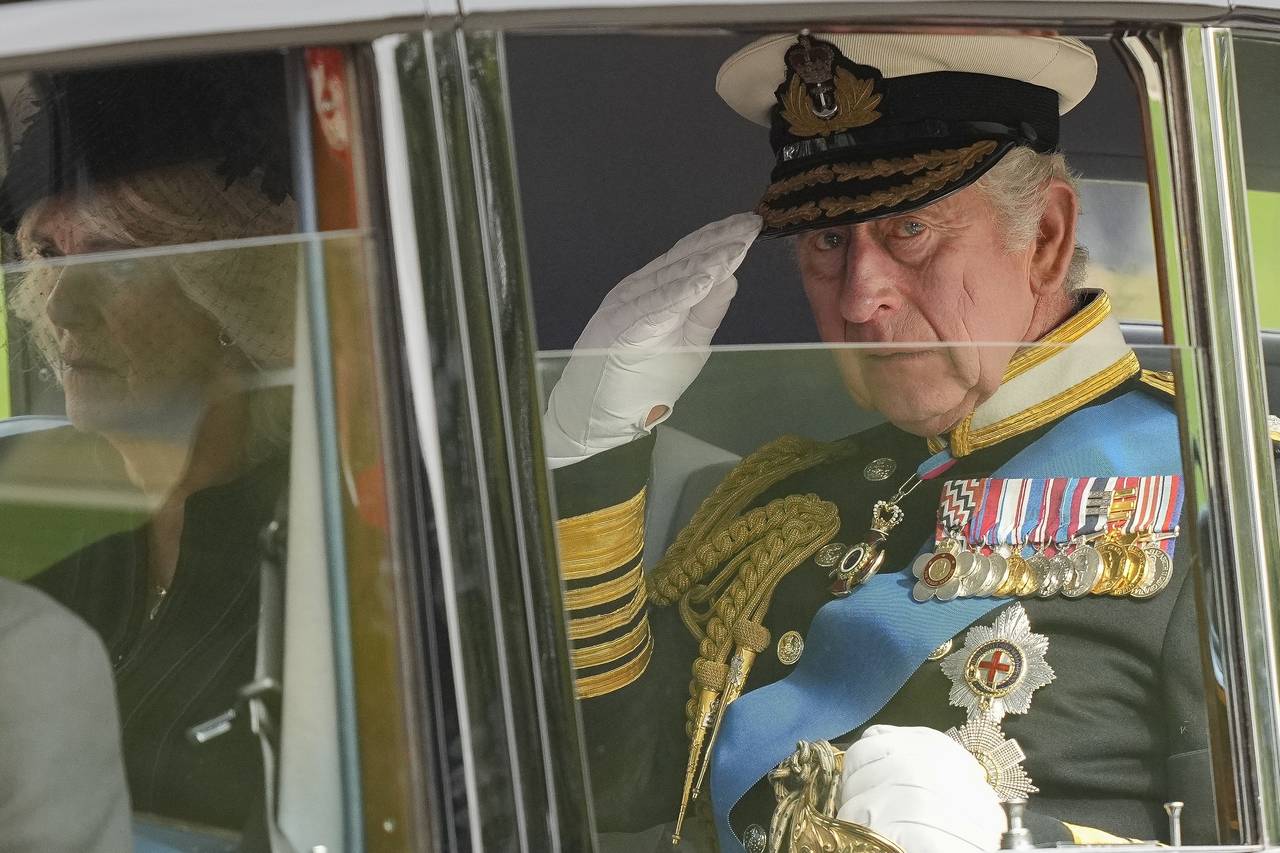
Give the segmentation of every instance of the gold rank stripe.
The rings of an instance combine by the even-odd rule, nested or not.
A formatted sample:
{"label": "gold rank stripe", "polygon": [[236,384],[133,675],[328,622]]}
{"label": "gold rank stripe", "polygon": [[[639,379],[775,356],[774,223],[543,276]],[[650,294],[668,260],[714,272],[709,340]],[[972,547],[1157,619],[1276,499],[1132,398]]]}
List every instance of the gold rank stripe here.
{"label": "gold rank stripe", "polygon": [[995,444],[1048,423],[1067,413],[1075,410],[1120,385],[1141,369],[1136,355],[1131,350],[1110,366],[1067,389],[1031,407],[982,429],[971,431],[969,426],[973,417],[972,412],[949,434],[951,451],[957,458]]}
{"label": "gold rank stripe", "polygon": [[575,679],[575,690],[579,699],[593,698],[613,692],[629,684],[641,675],[646,669],[652,654],[652,637],[646,636],[645,644],[640,654],[616,670],[582,678]]}
{"label": "gold rank stripe", "polygon": [[649,635],[648,619],[641,621],[630,631],[620,637],[605,643],[577,648],[571,651],[571,660],[574,667],[578,669],[600,666],[620,659],[640,646]]}
{"label": "gold rank stripe", "polygon": [[638,561],[626,573],[610,581],[581,589],[565,590],[565,606],[570,610],[576,610],[603,605],[620,600],[638,588],[644,586],[644,577],[642,561]]}
{"label": "gold rank stripe", "polygon": [[648,603],[647,588],[642,583],[635,591],[631,599],[624,606],[606,613],[588,617],[574,618],[569,619],[569,638],[574,641],[601,635],[630,623],[640,611],[644,609]]}
{"label": "gold rank stripe", "polygon": [[645,489],[641,489],[636,495],[622,503],[586,514],[560,520],[557,524],[560,548],[562,577],[569,580],[593,577],[609,572],[635,558],[643,550],[644,531]]}
{"label": "gold rank stripe", "polygon": [[1065,827],[1071,832],[1073,844],[1084,845],[1122,845],[1143,844],[1150,843],[1139,839],[1120,837],[1096,828],[1071,824],[1063,821]]}

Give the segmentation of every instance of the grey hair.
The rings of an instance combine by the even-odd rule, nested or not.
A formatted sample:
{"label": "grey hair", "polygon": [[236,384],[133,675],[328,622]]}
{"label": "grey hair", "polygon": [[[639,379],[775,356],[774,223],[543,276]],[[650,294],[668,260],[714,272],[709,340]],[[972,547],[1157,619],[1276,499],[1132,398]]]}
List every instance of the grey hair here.
{"label": "grey hair", "polygon": [[[1050,180],[1056,179],[1064,181],[1079,195],[1078,178],[1071,171],[1062,153],[1041,154],[1025,146],[1017,146],[1010,151],[974,184],[995,208],[998,223],[1006,237],[1006,251],[1015,252],[1027,248],[1036,237],[1039,223],[1045,213],[1048,200],[1045,190]],[[1084,286],[1088,261],[1088,250],[1077,242],[1064,282],[1064,289],[1070,293]]]}

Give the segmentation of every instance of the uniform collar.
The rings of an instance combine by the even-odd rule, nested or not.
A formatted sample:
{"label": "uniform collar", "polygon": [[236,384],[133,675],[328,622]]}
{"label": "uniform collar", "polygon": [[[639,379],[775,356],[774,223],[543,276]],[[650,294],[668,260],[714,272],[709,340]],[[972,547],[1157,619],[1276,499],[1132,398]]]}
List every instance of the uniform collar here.
{"label": "uniform collar", "polygon": [[1121,384],[1140,370],[1136,355],[1127,345],[1106,293],[1100,291],[1082,308],[1034,344],[1016,353],[1007,367],[1000,387],[944,437],[929,439],[929,448],[935,452],[948,445],[954,457],[961,457],[1047,424],[1089,403]]}

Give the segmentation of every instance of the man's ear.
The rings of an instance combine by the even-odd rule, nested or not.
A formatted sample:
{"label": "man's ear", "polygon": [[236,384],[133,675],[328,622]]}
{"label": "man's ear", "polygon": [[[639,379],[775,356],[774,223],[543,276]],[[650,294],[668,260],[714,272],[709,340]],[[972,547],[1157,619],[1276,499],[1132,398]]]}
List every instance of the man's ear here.
{"label": "man's ear", "polygon": [[1031,281],[1033,289],[1038,293],[1061,290],[1074,254],[1076,229],[1079,207],[1078,197],[1069,184],[1059,178],[1052,178],[1046,188],[1047,201],[1044,214],[1040,221],[1031,262]]}

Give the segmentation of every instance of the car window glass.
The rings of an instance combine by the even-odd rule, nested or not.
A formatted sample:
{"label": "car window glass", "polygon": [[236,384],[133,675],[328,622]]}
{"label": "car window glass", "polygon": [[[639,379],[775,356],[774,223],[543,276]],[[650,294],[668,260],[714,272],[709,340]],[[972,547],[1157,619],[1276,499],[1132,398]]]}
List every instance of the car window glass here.
{"label": "car window glass", "polygon": [[1268,395],[1274,413],[1280,395],[1280,342],[1274,331],[1280,327],[1280,298],[1271,284],[1280,268],[1280,252],[1276,238],[1280,233],[1280,149],[1274,141],[1274,130],[1280,122],[1280,112],[1270,94],[1280,82],[1280,74],[1276,70],[1277,44],[1273,41],[1238,37],[1234,42],[1236,55],[1237,87],[1245,162],[1251,247],[1259,325],[1262,330],[1262,340]]}
{"label": "car window glass", "polygon": [[[0,655],[9,684],[0,710],[7,741],[25,746],[0,758],[1,787],[20,796],[0,803],[5,835],[76,850],[123,850],[149,843],[176,850],[231,850],[263,843],[272,821],[263,748],[279,749],[279,730],[268,718],[261,741],[246,718],[279,712],[279,585],[283,583],[295,404],[293,390],[299,299],[317,256],[349,278],[363,247],[349,232],[314,233],[303,219],[286,94],[286,54],[273,52],[0,77],[0,258],[5,317],[0,404]],[[332,743],[314,747],[316,777],[337,763]],[[12,811],[21,798],[42,804],[26,813]],[[23,662],[21,651],[35,643],[43,652]],[[300,456],[308,472],[320,462]]]}
{"label": "car window glass", "polygon": [[[920,47],[911,42],[847,41],[868,51],[824,76],[825,49],[791,33],[769,46],[753,35],[509,35],[504,43],[545,410],[542,433],[553,482],[570,645],[602,850],[650,850],[678,835],[684,850],[762,849],[871,828],[912,850],[931,832],[968,834],[976,850],[999,846],[1004,801],[1026,795],[1026,825],[1039,845],[1171,841],[1170,803],[1185,844],[1232,842],[1230,792],[1212,770],[1209,721],[1222,715],[1221,666],[1201,667],[1206,639],[1196,618],[1195,550],[1183,526],[1180,438],[1159,307],[1144,147],[1132,84],[1105,39],[1063,48],[1098,68],[1092,92],[1061,120],[1060,145],[1075,185],[1023,137],[1011,154],[973,125],[930,126],[921,111],[952,109],[918,94],[909,119],[896,112],[913,73],[884,73]],[[975,75],[1008,79],[985,56],[1015,65],[1027,45],[934,35],[932,48]],[[986,778],[932,795],[901,775],[924,763]],[[1014,236],[1030,220],[1042,246],[1053,221],[1071,222],[1051,265]],[[979,100],[987,79],[936,77],[930,93],[956,84],[954,102]],[[1009,216],[1015,174],[1047,194]],[[1002,160],[979,177],[956,179],[988,155]],[[566,68],[610,68],[609,74],[567,74]]]}
{"label": "car window glass", "polygon": [[[1280,80],[1275,65],[1277,46],[1273,41],[1247,37],[1235,39],[1237,92],[1240,108],[1255,274],[1259,281],[1267,281],[1278,267],[1274,237],[1280,224],[1280,154],[1273,140],[1274,129],[1280,120],[1280,113],[1269,93]],[[1265,330],[1280,327],[1280,303],[1276,302],[1271,288],[1260,287],[1258,291],[1260,324]]]}

